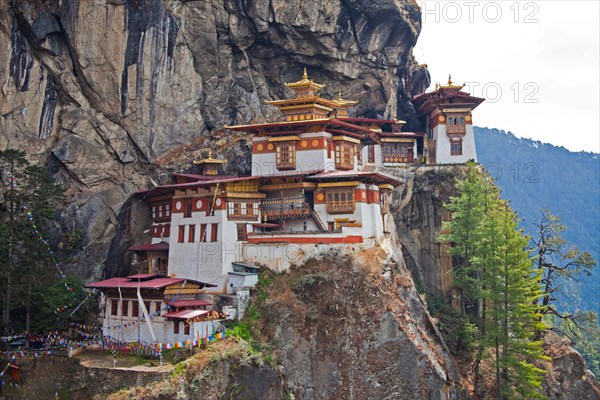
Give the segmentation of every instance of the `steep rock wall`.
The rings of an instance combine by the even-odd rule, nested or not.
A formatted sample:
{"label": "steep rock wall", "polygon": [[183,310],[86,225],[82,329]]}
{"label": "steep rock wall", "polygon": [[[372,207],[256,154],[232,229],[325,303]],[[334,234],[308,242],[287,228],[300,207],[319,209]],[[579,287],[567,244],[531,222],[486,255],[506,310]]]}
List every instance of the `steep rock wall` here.
{"label": "steep rock wall", "polygon": [[277,278],[267,290],[266,301],[258,307],[262,312],[261,330],[275,356],[289,392],[299,399],[468,399],[469,396],[459,371],[415,289],[409,273],[403,264],[401,253],[390,246],[390,253],[377,248],[352,256],[337,254],[326,255],[322,260],[312,260]]}
{"label": "steep rock wall", "polygon": [[464,176],[464,166],[457,165],[421,166],[405,171],[404,177],[405,183],[397,188],[393,195],[390,207],[396,226],[396,233],[404,255],[405,262],[413,277],[417,286],[434,296],[444,298],[449,304],[452,276],[452,259],[444,245],[438,241],[437,237],[440,232],[442,221],[449,219],[448,212],[444,209],[443,205],[451,196],[456,194],[454,187],[456,179]]}
{"label": "steep rock wall", "polygon": [[[205,1],[161,0],[118,0],[49,2],[40,0],[15,0],[0,2],[0,148],[20,148],[33,159],[42,161],[67,190],[68,199],[62,212],[65,230],[82,229],[85,233],[84,248],[73,261],[82,276],[99,275],[103,265],[116,256],[106,254],[117,229],[120,210],[132,192],[150,185],[150,177],[159,182],[172,170],[183,170],[210,145],[231,158],[247,154],[246,141],[223,130],[224,125],[272,118],[277,112],[263,101],[285,96],[283,82],[298,80],[303,66],[308,68],[310,77],[328,85],[322,95],[331,97],[341,91],[345,97],[360,99],[357,114],[368,116],[388,116],[395,113],[413,127],[417,125],[410,97],[430,84],[426,68],[416,64],[411,52],[420,30],[420,11],[415,1],[355,0],[313,2],[275,0],[251,3],[240,0]],[[245,172],[247,162],[232,166],[232,172]]]}

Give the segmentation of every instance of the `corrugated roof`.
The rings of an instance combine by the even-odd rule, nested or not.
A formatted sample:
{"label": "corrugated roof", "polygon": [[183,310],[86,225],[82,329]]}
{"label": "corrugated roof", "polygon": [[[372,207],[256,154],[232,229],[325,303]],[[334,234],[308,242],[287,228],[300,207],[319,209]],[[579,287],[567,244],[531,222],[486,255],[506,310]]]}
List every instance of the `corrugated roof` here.
{"label": "corrugated roof", "polygon": [[168,251],[169,249],[169,243],[165,242],[158,242],[160,243],[141,245],[133,246],[127,249],[130,251]]}
{"label": "corrugated roof", "polygon": [[207,306],[213,305],[211,304],[213,303],[203,300],[199,299],[196,299],[192,300],[177,300],[170,303],[170,305],[177,308],[186,307]]}
{"label": "corrugated roof", "polygon": [[375,172],[357,171],[327,171],[322,173],[310,176],[309,179],[326,179],[347,178],[370,179],[381,180],[393,183],[393,184],[397,185],[401,183],[399,180],[393,178],[386,175],[380,174]]}
{"label": "corrugated roof", "polygon": [[[136,279],[135,275],[128,277],[116,277],[88,284],[84,287],[93,288],[137,288],[137,287],[149,289],[160,289],[170,285],[186,281],[184,278],[175,278],[159,276],[143,281],[137,278]],[[216,287],[216,285],[194,280],[188,279],[187,282],[199,284],[202,287]]]}
{"label": "corrugated roof", "polygon": [[183,311],[174,312],[170,312],[163,315],[163,317],[177,319],[192,319],[208,313],[211,311],[205,310],[181,310]]}

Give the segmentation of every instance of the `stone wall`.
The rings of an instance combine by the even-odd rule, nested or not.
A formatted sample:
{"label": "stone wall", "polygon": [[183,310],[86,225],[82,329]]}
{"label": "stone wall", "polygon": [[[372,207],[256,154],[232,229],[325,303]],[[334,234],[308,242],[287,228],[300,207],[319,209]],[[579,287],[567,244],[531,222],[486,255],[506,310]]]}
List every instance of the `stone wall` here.
{"label": "stone wall", "polygon": [[60,398],[68,398],[74,400],[88,400],[92,398],[102,398],[109,394],[125,388],[141,386],[164,380],[169,376],[169,372],[145,371],[123,368],[95,368],[82,366],[78,359],[64,356],[40,356],[42,357],[17,359],[17,363],[21,368],[21,385],[19,389],[6,388],[11,392],[5,394],[11,398],[17,398],[43,400],[54,400],[57,393]]}

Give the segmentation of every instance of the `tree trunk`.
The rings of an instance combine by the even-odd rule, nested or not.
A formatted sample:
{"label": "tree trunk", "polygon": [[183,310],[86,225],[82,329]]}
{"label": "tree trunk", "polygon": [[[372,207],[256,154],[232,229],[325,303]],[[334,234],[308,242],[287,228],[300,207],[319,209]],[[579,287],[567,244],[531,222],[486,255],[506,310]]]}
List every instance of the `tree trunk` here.
{"label": "tree trunk", "polygon": [[31,332],[31,303],[32,287],[31,280],[28,280],[27,284],[26,305],[26,314],[25,331],[28,336]]}
{"label": "tree trunk", "polygon": [[7,335],[11,334],[10,329],[10,320],[11,288],[12,290],[10,276],[6,278],[5,293],[4,297],[5,301],[4,300],[3,320],[2,320],[4,328],[4,334]]}

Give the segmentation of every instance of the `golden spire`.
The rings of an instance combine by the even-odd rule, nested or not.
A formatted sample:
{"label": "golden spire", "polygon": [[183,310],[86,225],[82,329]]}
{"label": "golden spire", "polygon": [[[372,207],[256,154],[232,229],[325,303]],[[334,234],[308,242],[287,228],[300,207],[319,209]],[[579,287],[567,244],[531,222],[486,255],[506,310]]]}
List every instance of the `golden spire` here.
{"label": "golden spire", "polygon": [[303,72],[302,79],[299,81],[291,83],[285,83],[286,86],[292,89],[296,92],[296,98],[301,98],[312,97],[317,96],[317,91],[325,87],[325,85],[316,83],[312,80],[308,79],[307,71],[305,66]]}
{"label": "golden spire", "polygon": [[[465,85],[459,85],[452,82],[451,78],[451,74],[449,74],[448,78],[448,82],[446,85],[442,85],[438,88],[445,89],[449,89],[458,90],[462,89]],[[436,90],[438,89],[436,83]]]}
{"label": "golden spire", "polygon": [[342,97],[341,91],[342,90],[338,91],[338,95],[337,99],[333,100],[341,106],[343,106],[354,105],[358,103],[358,101],[347,100]]}
{"label": "golden spire", "polygon": [[223,164],[228,162],[225,160],[220,160],[213,158],[212,151],[213,150],[209,149],[207,158],[192,162],[196,165],[209,164]]}

